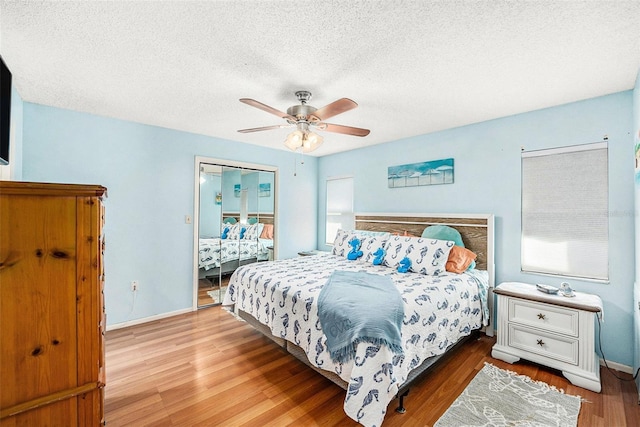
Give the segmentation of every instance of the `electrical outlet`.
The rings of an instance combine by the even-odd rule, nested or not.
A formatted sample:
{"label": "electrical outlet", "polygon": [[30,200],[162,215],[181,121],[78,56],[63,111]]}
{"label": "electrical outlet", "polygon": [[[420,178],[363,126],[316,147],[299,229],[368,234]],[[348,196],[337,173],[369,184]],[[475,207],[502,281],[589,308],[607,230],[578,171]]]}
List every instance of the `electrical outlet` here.
{"label": "electrical outlet", "polygon": [[138,290],[138,281],[136,280],[137,281],[132,281],[131,284],[131,291],[134,292]]}
{"label": "electrical outlet", "polygon": [[192,217],[189,215],[185,215],[185,224],[191,224],[192,222]]}

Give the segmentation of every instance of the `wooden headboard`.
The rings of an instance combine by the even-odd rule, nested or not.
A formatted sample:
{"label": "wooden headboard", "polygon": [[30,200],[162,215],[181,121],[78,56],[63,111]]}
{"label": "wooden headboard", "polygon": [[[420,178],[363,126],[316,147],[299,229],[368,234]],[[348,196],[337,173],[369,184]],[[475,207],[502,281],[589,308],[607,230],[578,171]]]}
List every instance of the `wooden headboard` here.
{"label": "wooden headboard", "polygon": [[437,224],[449,226],[456,229],[460,232],[465,247],[474,252],[477,256],[476,262],[477,268],[489,271],[490,284],[493,288],[494,282],[494,217],[490,214],[406,214],[384,213],[357,213],[356,218],[356,229],[374,231],[385,231],[401,235],[408,234],[420,237],[426,227]]}

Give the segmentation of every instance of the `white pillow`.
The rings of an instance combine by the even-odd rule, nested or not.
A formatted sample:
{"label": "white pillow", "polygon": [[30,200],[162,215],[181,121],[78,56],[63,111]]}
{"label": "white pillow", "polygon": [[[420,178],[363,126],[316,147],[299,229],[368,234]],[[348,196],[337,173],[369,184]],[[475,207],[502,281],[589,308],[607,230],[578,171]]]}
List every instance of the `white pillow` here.
{"label": "white pillow", "polygon": [[352,232],[357,235],[358,238],[362,240],[363,238],[368,237],[380,237],[384,240],[386,241],[392,235],[388,232],[373,231],[363,230],[353,230]]}
{"label": "white pillow", "polygon": [[454,241],[449,241],[426,238],[398,236],[392,236],[387,242],[385,246],[386,254],[384,260],[385,265],[393,268],[397,268],[401,260],[407,257],[411,262],[410,270],[421,274],[430,275],[440,275],[446,271],[445,267],[449,253],[454,245]]}
{"label": "white pillow", "polygon": [[411,260],[411,271],[427,275],[432,275],[436,276],[446,272],[446,264],[450,252],[455,243],[454,241],[441,240],[426,238],[418,238],[417,243],[407,257]]}
{"label": "white pillow", "polygon": [[344,257],[348,257],[347,256],[351,249],[349,242],[355,237],[356,237],[353,231],[347,230],[337,230],[336,236],[334,240],[332,254]]}
{"label": "white pillow", "polygon": [[238,240],[240,237],[241,228],[245,228],[246,230],[246,225],[241,225],[240,223],[236,223],[229,227],[229,231],[227,235],[227,239],[234,240]]}
{"label": "white pillow", "polygon": [[363,251],[363,256],[358,258],[358,261],[372,262],[374,258],[372,254],[379,248],[384,246],[385,243],[390,236],[390,233],[386,232],[380,232],[361,230],[338,230],[333,246],[332,254],[347,257],[352,248],[349,242],[354,238],[361,240],[361,246],[359,250]]}
{"label": "white pillow", "polygon": [[243,239],[250,240],[257,240],[264,226],[264,224],[260,223],[255,223],[257,224],[248,225],[246,226],[246,230],[243,236]]}
{"label": "white pillow", "polygon": [[360,249],[363,253],[363,256],[358,259],[368,263],[372,263],[374,258],[375,258],[374,254],[377,250],[381,248],[383,249],[389,237],[380,235],[378,236],[370,236],[361,238],[361,245]]}
{"label": "white pillow", "polygon": [[400,262],[403,258],[407,257],[417,243],[418,238],[401,236],[391,236],[387,241],[384,248],[386,252],[384,259],[384,263],[385,265],[396,269]]}

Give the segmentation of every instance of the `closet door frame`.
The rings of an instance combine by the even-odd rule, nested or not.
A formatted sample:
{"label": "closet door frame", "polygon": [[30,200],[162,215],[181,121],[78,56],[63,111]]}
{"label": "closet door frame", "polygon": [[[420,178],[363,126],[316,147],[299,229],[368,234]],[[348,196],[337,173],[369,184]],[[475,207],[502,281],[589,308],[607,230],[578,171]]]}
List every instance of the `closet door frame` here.
{"label": "closet door frame", "polygon": [[193,284],[192,311],[198,310],[198,261],[200,222],[199,214],[200,208],[200,164],[205,163],[219,165],[225,167],[232,167],[274,173],[274,186],[273,190],[275,195],[274,200],[273,212],[274,218],[274,242],[273,253],[274,259],[277,259],[278,249],[278,233],[279,227],[277,226],[278,216],[278,187],[279,181],[278,168],[275,166],[222,159],[200,156],[195,156],[194,169],[194,193],[193,228]]}

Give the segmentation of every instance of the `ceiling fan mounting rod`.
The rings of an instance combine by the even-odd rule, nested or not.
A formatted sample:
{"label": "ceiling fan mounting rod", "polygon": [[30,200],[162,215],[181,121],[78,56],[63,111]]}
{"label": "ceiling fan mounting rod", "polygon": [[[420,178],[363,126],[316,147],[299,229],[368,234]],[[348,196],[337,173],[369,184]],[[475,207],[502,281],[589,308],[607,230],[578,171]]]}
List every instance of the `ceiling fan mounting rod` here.
{"label": "ceiling fan mounting rod", "polygon": [[307,91],[296,91],[295,94],[300,102],[304,105],[305,104],[310,100],[312,96],[311,92]]}

